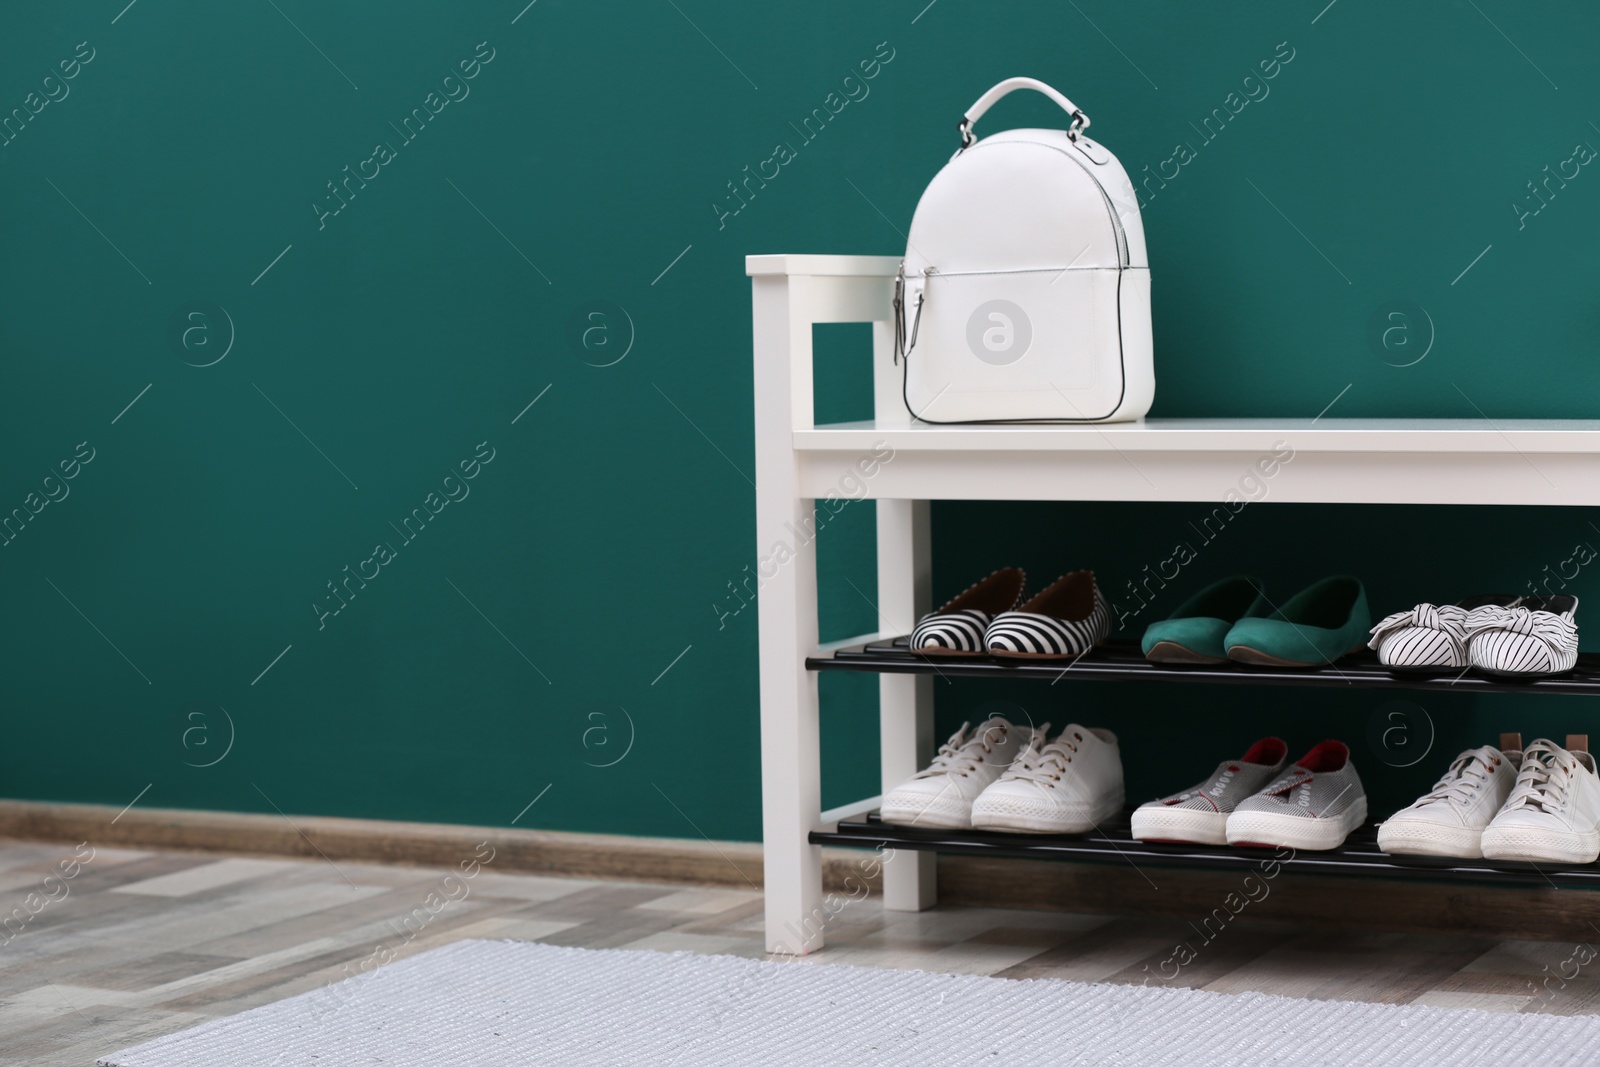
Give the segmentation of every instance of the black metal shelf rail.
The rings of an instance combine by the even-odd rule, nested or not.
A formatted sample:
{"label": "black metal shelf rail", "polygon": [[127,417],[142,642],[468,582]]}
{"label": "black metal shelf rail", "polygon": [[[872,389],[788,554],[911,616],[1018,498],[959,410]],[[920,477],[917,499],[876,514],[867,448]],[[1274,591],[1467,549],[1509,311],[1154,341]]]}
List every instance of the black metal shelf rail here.
{"label": "black metal shelf rail", "polygon": [[1375,822],[1355,830],[1340,848],[1326,851],[1296,850],[1285,859],[1283,849],[1146,843],[1132,839],[1126,814],[1109,823],[1099,832],[1083,835],[1018,834],[900,827],[884,823],[875,813],[862,821],[840,821],[836,832],[811,832],[811,844],[867,848],[884,848],[984,856],[1237,871],[1242,875],[1261,870],[1264,863],[1280,862],[1285,870],[1307,873],[1570,888],[1600,888],[1600,863],[1574,866],[1386,855],[1377,849]]}
{"label": "black metal shelf rail", "polygon": [[807,657],[807,670],[918,674],[952,677],[1012,678],[1057,681],[1136,681],[1202,684],[1394,689],[1446,693],[1511,692],[1568,695],[1600,695],[1600,654],[1582,653],[1574,670],[1558,676],[1523,681],[1490,677],[1471,671],[1431,675],[1390,672],[1368,651],[1353,653],[1321,669],[1272,668],[1243,665],[1187,666],[1156,664],[1145,660],[1135,642],[1110,641],[1075,660],[1045,661],[1018,660],[980,655],[969,657],[928,657],[912,652],[905,637],[840,649],[830,655]]}

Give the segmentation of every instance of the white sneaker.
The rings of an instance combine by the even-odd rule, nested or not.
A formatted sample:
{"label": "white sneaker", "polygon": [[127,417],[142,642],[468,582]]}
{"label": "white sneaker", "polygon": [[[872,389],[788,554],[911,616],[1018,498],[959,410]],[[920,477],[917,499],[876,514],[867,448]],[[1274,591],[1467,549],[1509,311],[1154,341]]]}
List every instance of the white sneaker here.
{"label": "white sneaker", "polygon": [[1011,768],[973,802],[971,817],[973,828],[1040,833],[1080,833],[1089,831],[1122,809],[1124,801],[1123,773],[1117,738],[1110,731],[1070,724],[1053,740],[1045,741],[1046,728],[1036,731]]}
{"label": "white sneaker", "polygon": [[1226,824],[1227,844],[1318,850],[1336,849],[1366,819],[1367,803],[1362,784],[1350,761],[1348,746],[1334,739],[1318,743],[1288,772],[1254,796],[1242,800]]}
{"label": "white sneaker", "polygon": [[1522,759],[1519,735],[1502,735],[1500,748],[1486,746],[1461,752],[1431,791],[1383,822],[1378,831],[1377,844],[1384,853],[1470,858],[1482,857],[1481,837],[1512,791]]}
{"label": "white sneaker", "polygon": [[940,749],[931,764],[884,795],[879,811],[883,821],[897,825],[950,829],[970,829],[973,801],[1010,766],[1017,753],[1027,745],[1031,732],[1028,727],[1012,724],[997,715],[970,731],[966,722]]}
{"label": "white sneaker", "polygon": [[1526,747],[1513,790],[1498,814],[1483,832],[1481,842],[1483,856],[1490,859],[1586,864],[1600,858],[1600,781],[1584,735],[1569,735],[1565,749],[1548,740],[1536,740]]}
{"label": "white sneaker", "polygon": [[1133,839],[1150,842],[1175,842],[1221,845],[1227,844],[1226,827],[1228,817],[1241,801],[1255,794],[1284,771],[1287,753],[1285,742],[1277,738],[1267,738],[1255,743],[1241,759],[1223,762],[1209,778],[1186,791],[1144,804],[1133,813],[1131,823]]}

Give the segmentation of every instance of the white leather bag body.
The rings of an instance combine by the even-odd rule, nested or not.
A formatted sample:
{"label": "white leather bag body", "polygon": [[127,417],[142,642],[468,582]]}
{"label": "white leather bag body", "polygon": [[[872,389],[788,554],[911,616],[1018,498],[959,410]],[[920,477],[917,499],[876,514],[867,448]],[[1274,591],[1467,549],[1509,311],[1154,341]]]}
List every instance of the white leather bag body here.
{"label": "white leather bag body", "polygon": [[[905,357],[904,399],[913,417],[934,423],[1040,421],[1102,422],[1138,420],[1147,413],[1154,397],[1149,271],[1138,201],[1125,169],[1109,151],[1083,134],[1090,120],[1062,94],[1033,78],[1010,78],[988,91],[968,110],[960,126],[963,145],[933,179],[916,207],[896,293],[897,351]],[[1015,129],[975,140],[970,128],[998,99],[1021,87],[1046,94],[1073,117],[1068,129]]]}

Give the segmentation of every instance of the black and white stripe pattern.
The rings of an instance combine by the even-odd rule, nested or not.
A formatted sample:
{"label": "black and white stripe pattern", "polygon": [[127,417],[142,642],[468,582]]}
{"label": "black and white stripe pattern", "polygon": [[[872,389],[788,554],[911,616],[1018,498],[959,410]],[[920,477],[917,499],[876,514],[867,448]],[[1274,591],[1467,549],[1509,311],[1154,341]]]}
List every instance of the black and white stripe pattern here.
{"label": "black and white stripe pattern", "polygon": [[1021,603],[1026,582],[1026,573],[1017,567],[1005,567],[997,570],[969,587],[935,611],[923,616],[916,625],[910,639],[910,649],[926,654],[939,655],[982,654],[984,647],[983,636],[988,625],[996,614],[1016,608]]}
{"label": "black and white stripe pattern", "polygon": [[1377,651],[1380,664],[1402,669],[1447,669],[1468,667],[1467,634],[1469,612],[1455,605],[1437,605],[1422,603],[1408,611],[1391,614],[1372,628],[1369,647]]}
{"label": "black and white stripe pattern", "polygon": [[931,613],[920,620],[912,634],[910,644],[913,650],[938,650],[973,653],[981,653],[984,648],[984,635],[992,617],[987,613],[975,610],[965,610],[945,613]]}
{"label": "black and white stripe pattern", "polygon": [[1093,591],[1093,609],[1086,617],[1078,619],[1061,618],[1030,612],[1016,611],[999,613],[990,624],[985,635],[986,647],[991,653],[1063,658],[1081,655],[1108,637],[1111,629],[1111,613],[1107,602],[1096,584]]}
{"label": "black and white stripe pattern", "polygon": [[1561,613],[1525,608],[1482,607],[1471,612],[1468,624],[1468,649],[1471,665],[1490,674],[1537,675],[1562,673],[1575,667],[1578,651],[1578,636],[1575,622],[1576,598],[1566,598],[1571,605]]}

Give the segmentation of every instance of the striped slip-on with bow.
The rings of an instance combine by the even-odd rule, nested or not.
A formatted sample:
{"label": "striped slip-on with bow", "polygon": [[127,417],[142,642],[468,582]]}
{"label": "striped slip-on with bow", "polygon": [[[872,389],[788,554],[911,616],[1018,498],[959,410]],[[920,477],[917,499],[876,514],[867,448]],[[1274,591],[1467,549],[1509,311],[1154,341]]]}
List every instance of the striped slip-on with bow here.
{"label": "striped slip-on with bow", "polygon": [[1491,594],[1466,599],[1456,604],[1436,605],[1424,602],[1407,611],[1391,614],[1372,628],[1368,646],[1376,651],[1381,664],[1396,672],[1421,672],[1463,670],[1469,666],[1468,630],[1473,613],[1482,608],[1507,608],[1515,606],[1521,598],[1515,595]]}
{"label": "striped slip-on with bow", "polygon": [[1498,676],[1533,677],[1563,673],[1575,667],[1578,654],[1578,637],[1575,617],[1579,599],[1569,595],[1523,597],[1515,607],[1485,607],[1474,610],[1468,620],[1468,654],[1473,667],[1485,673]]}
{"label": "striped slip-on with bow", "polygon": [[919,654],[936,656],[981,655],[985,650],[984,635],[993,618],[1016,607],[1022,598],[1026,577],[1021,568],[1007,567],[996,571],[968,588],[936,611],[922,617],[910,637],[910,648]]}

